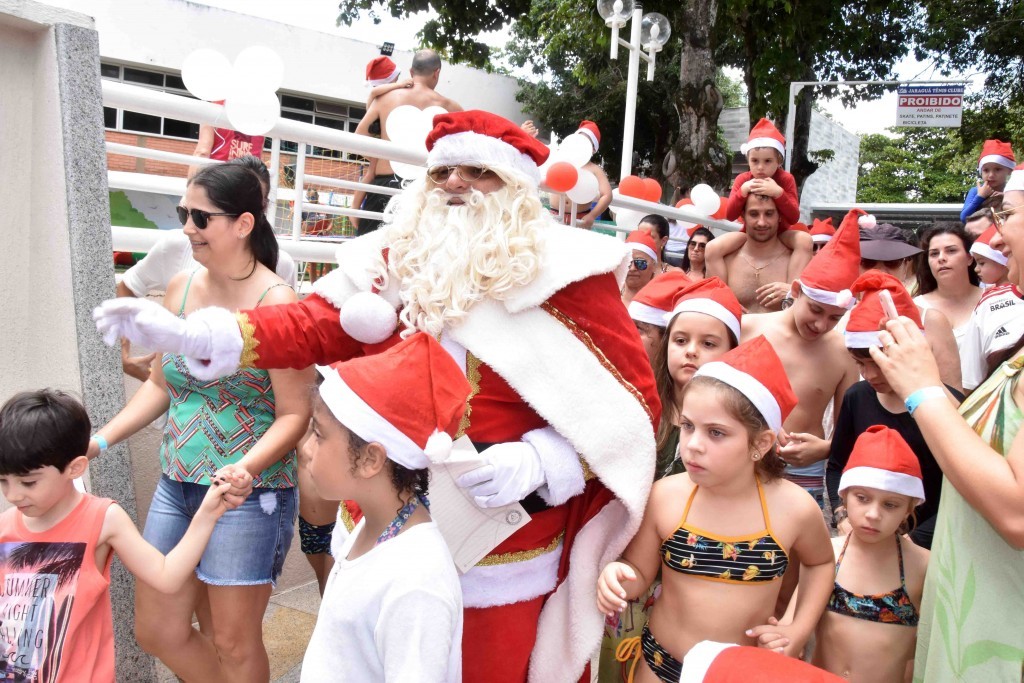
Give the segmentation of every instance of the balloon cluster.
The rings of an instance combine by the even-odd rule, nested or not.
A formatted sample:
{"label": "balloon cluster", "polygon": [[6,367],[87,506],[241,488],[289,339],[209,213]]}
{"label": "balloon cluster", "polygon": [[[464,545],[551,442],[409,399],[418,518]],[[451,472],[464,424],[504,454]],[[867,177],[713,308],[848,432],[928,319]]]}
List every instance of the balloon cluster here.
{"label": "balloon cluster", "polygon": [[[436,115],[449,113],[440,106],[432,106],[422,110],[412,105],[400,105],[392,110],[388,116],[385,125],[385,129],[388,139],[402,146],[422,151],[426,154],[426,139],[433,127],[433,120]],[[425,175],[426,169],[421,166],[400,162],[392,161],[391,166],[396,174],[406,180],[419,178]]]}
{"label": "balloon cluster", "polygon": [[[726,215],[726,200],[719,197],[709,185],[699,183],[690,191],[690,198],[682,200],[676,204],[676,208],[692,206],[697,214],[715,219],[724,219]],[[655,180],[631,175],[623,179],[613,194],[654,202],[660,202],[662,195],[661,185]],[[647,213],[630,209],[618,209],[615,213],[616,224],[620,228],[634,230]],[[680,226],[688,230],[694,228],[698,223],[679,221]]]}
{"label": "balloon cluster", "polygon": [[257,45],[244,48],[232,64],[222,53],[210,48],[200,48],[189,54],[182,64],[182,80],[190,93],[201,100],[224,103],[225,113],[232,128],[242,133],[255,136],[263,135],[272,129],[280,116],[280,103],[275,93],[283,82],[284,66],[278,54],[266,46]]}
{"label": "balloon cluster", "polygon": [[553,147],[548,160],[541,166],[540,170],[547,186],[553,191],[566,194],[569,199],[577,204],[589,204],[599,195],[599,186],[597,178],[592,172],[583,168],[590,160],[594,152],[593,145],[589,138],[580,133],[574,133],[564,138],[557,147]]}

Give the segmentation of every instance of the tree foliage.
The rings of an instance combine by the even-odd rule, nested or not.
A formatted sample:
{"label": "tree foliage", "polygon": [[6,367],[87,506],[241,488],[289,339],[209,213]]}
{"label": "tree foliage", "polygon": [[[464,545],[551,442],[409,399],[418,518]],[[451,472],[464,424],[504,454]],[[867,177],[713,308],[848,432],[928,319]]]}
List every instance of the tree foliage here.
{"label": "tree foliage", "polygon": [[893,137],[881,134],[866,135],[861,141],[857,201],[868,203],[880,202],[887,203],[921,202],[926,203],[960,203],[972,183],[977,158],[963,152],[956,129],[934,128],[890,128]]}

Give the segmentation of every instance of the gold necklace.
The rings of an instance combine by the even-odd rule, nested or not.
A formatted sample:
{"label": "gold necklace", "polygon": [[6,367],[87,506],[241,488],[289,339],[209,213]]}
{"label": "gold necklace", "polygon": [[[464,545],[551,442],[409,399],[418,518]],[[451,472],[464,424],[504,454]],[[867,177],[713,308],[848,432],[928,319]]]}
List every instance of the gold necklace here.
{"label": "gold necklace", "polygon": [[743,259],[754,272],[756,283],[760,283],[760,273],[765,269],[774,263],[788,252],[783,251],[767,263],[759,267],[754,265],[746,255],[740,252],[740,255]]}

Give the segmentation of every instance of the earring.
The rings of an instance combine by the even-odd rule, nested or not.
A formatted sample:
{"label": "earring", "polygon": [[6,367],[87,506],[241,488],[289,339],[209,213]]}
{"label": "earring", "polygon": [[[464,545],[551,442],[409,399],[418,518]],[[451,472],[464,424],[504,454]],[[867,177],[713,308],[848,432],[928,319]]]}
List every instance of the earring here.
{"label": "earring", "polygon": [[755,462],[759,461],[762,457],[761,453],[755,449],[753,450],[752,450],[750,455],[751,459]]}

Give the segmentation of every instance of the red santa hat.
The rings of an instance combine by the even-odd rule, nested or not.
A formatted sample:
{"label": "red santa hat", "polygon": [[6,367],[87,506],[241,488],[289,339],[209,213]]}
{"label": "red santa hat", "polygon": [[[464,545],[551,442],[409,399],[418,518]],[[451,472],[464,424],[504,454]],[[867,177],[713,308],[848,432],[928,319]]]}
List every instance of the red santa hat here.
{"label": "red santa hat", "polygon": [[863,295],[851,311],[845,333],[845,343],[847,348],[868,348],[872,346],[881,346],[879,339],[879,331],[881,323],[888,318],[882,306],[880,292],[886,291],[890,293],[897,312],[901,316],[906,316],[915,322],[919,328],[923,329],[917,306],[901,281],[889,274],[876,270],[868,270],[857,279],[850,288],[854,295]]}
{"label": "red santa hat", "polygon": [[366,81],[368,86],[372,87],[395,82],[401,73],[396,64],[387,56],[382,55],[375,58],[368,63],[366,69]]}
{"label": "red santa hat", "polygon": [[925,499],[921,467],[917,457],[903,438],[896,430],[880,425],[872,425],[857,438],[840,480],[839,490],[840,494],[850,487],[861,486],[903,495],[917,499],[920,505]]}
{"label": "red santa hat", "polygon": [[867,213],[859,209],[853,209],[847,215],[831,240],[813,257],[800,276],[801,289],[804,295],[822,304],[851,308],[856,303],[848,289],[859,276],[860,258],[860,247],[858,217]]}
{"label": "red santa hat", "polygon": [[770,428],[777,433],[797,403],[797,398],[794,393],[781,360],[768,340],[762,334],[727,352],[717,360],[705,364],[698,369],[694,376],[704,376],[719,380],[740,392],[754,405]]}
{"label": "red santa hat", "polygon": [[631,318],[636,321],[652,324],[664,328],[667,324],[667,318],[679,293],[692,282],[682,271],[670,271],[656,277],[640,289],[629,304],[628,309]]}
{"label": "red santa hat", "polygon": [[599,148],[600,140],[600,132],[598,126],[594,122],[587,120],[582,120],[579,125],[578,133],[582,134],[590,140],[596,153]]}
{"label": "red santa hat", "polygon": [[979,159],[978,168],[979,172],[985,164],[994,163],[1012,169],[1017,166],[1011,144],[1003,141],[993,139],[985,141]]}
{"label": "red santa hat", "polygon": [[732,290],[717,277],[710,277],[691,284],[678,293],[670,314],[666,318],[666,323],[678,313],[693,312],[708,315],[722,322],[732,334],[735,342],[740,338],[742,313],[742,307]]}
{"label": "red santa hat", "polygon": [[743,155],[754,149],[767,147],[777,150],[784,158],[786,142],[783,136],[773,123],[766,118],[761,118],[751,130],[746,143],[741,144],[740,150]]}
{"label": "red santa hat", "polygon": [[814,219],[810,232],[813,243],[826,243],[830,241],[835,234],[836,231],[832,223],[832,218],[830,217],[823,220],[819,219]]}
{"label": "red santa hat", "polygon": [[541,181],[539,167],[549,157],[548,147],[522,130],[519,126],[500,116],[482,110],[469,110],[438,115],[434,117],[432,130],[426,138],[426,147],[428,151],[427,166],[445,165],[454,166],[462,164],[483,166],[517,178],[533,187],[537,187]]}
{"label": "red santa hat", "polygon": [[970,249],[970,252],[995,262],[1003,266],[1007,266],[1008,262],[1008,257],[1004,255],[998,250],[991,246],[991,241],[997,233],[996,225],[992,225],[975,240]]}
{"label": "red santa hat", "polygon": [[683,659],[680,683],[841,683],[844,679],[793,657],[789,657],[767,649],[706,641],[702,641],[692,647]]}
{"label": "red santa hat", "polygon": [[1018,191],[1024,191],[1024,163],[1023,163],[1015,167],[1015,168],[1008,179],[1003,191],[1005,192]]}
{"label": "red santa hat", "polygon": [[810,233],[810,228],[805,224],[801,222],[796,222],[791,224],[788,229],[800,232]]}
{"label": "red santa hat", "polygon": [[657,247],[650,233],[645,231],[635,230],[628,235],[625,241],[633,249],[641,251],[648,255],[657,263],[660,260],[657,252]]}
{"label": "red santa hat", "polygon": [[384,446],[390,459],[409,469],[422,469],[447,459],[464,413],[472,388],[455,361],[431,335],[416,333],[383,352],[317,368],[324,379],[318,392],[334,416],[351,431],[368,442],[377,442]]}

